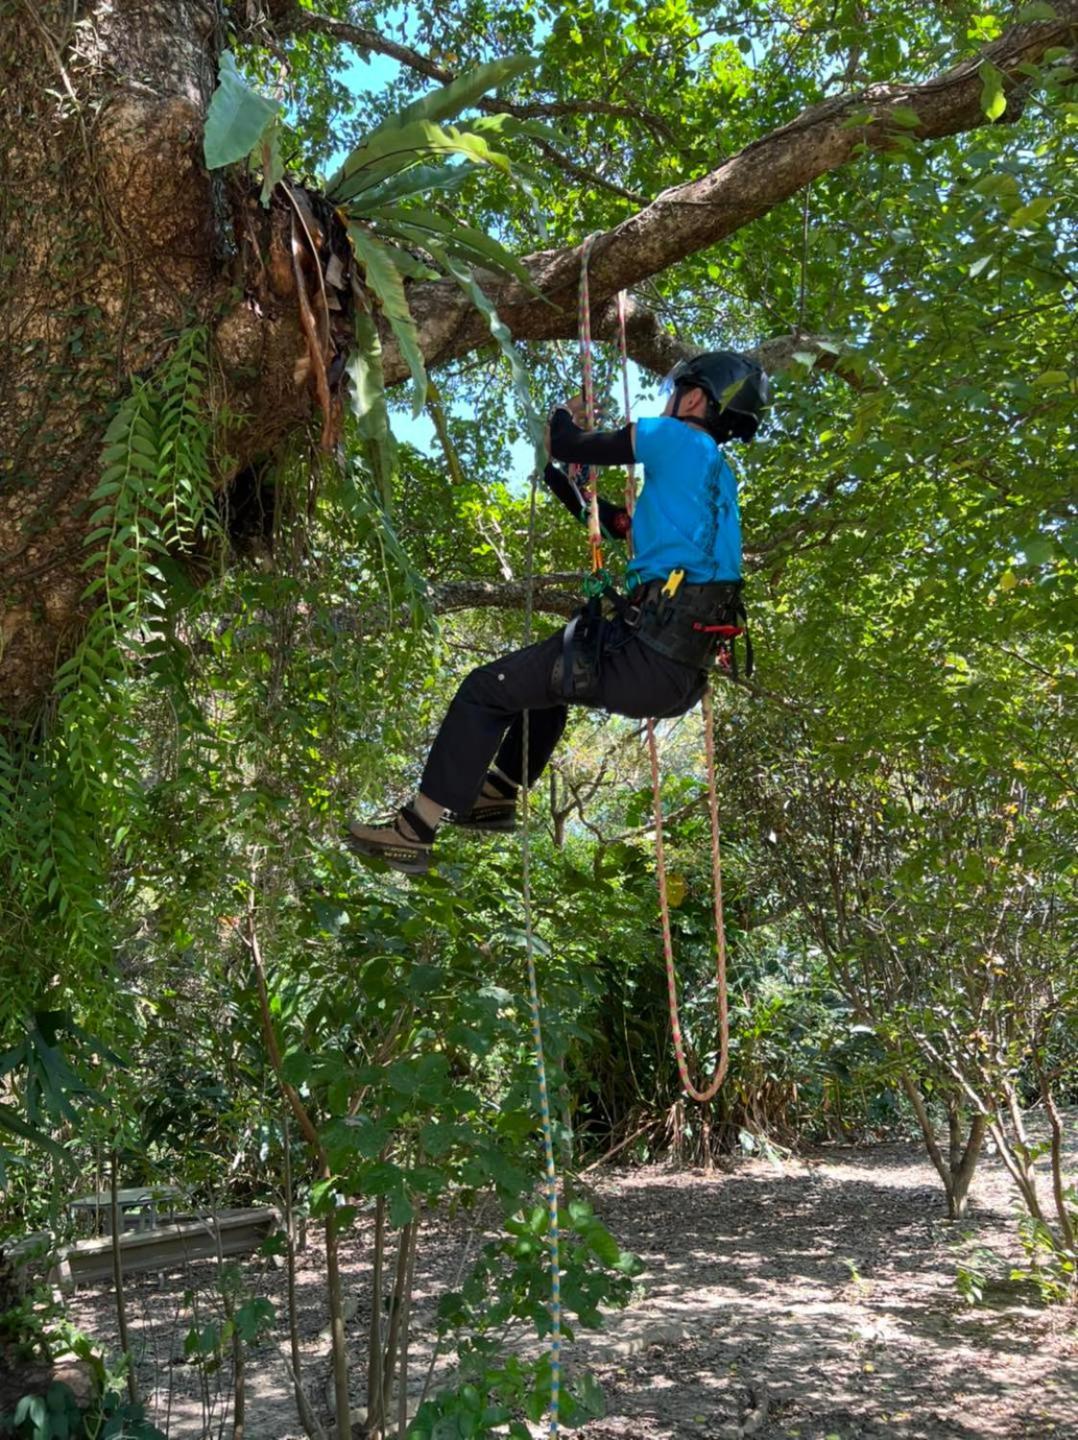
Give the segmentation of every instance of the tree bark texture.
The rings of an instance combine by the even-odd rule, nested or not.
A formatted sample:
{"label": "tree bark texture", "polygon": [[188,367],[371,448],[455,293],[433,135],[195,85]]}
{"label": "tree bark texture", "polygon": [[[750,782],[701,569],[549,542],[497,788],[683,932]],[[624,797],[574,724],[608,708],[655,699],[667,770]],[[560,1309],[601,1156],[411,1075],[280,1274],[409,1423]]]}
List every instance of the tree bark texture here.
{"label": "tree bark texture", "polygon": [[964,1134],[962,1107],[951,1097],[948,1108],[948,1152],[946,1156],[938,1142],[934,1125],[915,1078],[904,1070],[899,1078],[917,1118],[929,1156],[942,1182],[946,1195],[949,1219],[956,1220],[963,1217],[967,1209],[969,1189],[974,1176],[988,1126],[987,1116],[979,1112],[974,1113]]}
{"label": "tree bark texture", "polygon": [[46,694],[56,659],[69,648],[86,579],[81,566],[86,500],[93,489],[109,407],[125,393],[131,376],[152,367],[212,290],[220,268],[215,241],[214,188],[199,161],[202,119],[213,84],[213,12],[193,0],[152,3],[124,0],[75,7],[61,0],[20,0],[4,5],[0,33],[0,272],[4,277],[0,328],[0,708],[22,715]]}
{"label": "tree bark texture", "polygon": [[[85,615],[83,554],[105,427],[135,377],[153,373],[179,331],[197,320],[213,326],[216,413],[234,416],[219,442],[221,488],[255,459],[268,458],[313,417],[312,383],[295,368],[306,350],[297,294],[288,274],[290,209],[281,192],[268,212],[236,175],[206,174],[201,154],[202,124],[224,38],[216,6],[202,0],[0,0],[0,618],[0,724],[35,719],[49,693],[56,663],[71,651]],[[881,85],[816,106],[717,164],[710,174],[667,190],[594,242],[589,263],[596,336],[614,335],[614,295],[748,225],[816,179],[854,159],[860,145],[884,149],[894,141],[896,107],[914,110],[918,124],[900,132],[925,142],[983,124],[979,62],[987,57],[1013,80],[1006,120],[1020,108],[1020,66],[1073,36],[1078,0],[1056,0],[1057,20],[1017,26],[980,53],[926,83]],[[543,299],[516,283],[484,282],[510,329],[519,339],[559,339],[575,334],[581,250],[577,247],[523,258]],[[408,289],[428,365],[445,361],[490,343],[486,323],[451,282],[417,282]],[[638,362],[661,372],[682,352],[643,306],[632,307],[628,343]],[[387,383],[403,381],[407,369],[390,335],[384,336]],[[784,336],[764,359],[773,365],[801,342]],[[278,5],[281,26],[301,11]]]}

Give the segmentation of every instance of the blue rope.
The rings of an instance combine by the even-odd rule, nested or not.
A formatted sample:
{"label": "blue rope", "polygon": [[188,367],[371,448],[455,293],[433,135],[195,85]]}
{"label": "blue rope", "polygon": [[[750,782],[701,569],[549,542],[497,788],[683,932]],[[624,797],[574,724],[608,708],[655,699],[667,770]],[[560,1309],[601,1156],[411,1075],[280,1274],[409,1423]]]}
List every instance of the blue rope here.
{"label": "blue rope", "polygon": [[[529,781],[528,765],[529,715],[525,710],[522,723],[522,744],[524,771],[522,777],[522,849],[523,897],[532,1043],[539,1090],[540,1114],[545,1167],[551,1295],[549,1308],[552,1328],[550,1348],[551,1392],[549,1411],[549,1435],[555,1440],[559,1433],[561,1318],[558,1195],[558,1185],[541,1026],[541,1014],[534,951],[531,880]],[[527,562],[527,588],[525,610],[525,646],[531,641],[535,530],[538,472],[532,475]]]}

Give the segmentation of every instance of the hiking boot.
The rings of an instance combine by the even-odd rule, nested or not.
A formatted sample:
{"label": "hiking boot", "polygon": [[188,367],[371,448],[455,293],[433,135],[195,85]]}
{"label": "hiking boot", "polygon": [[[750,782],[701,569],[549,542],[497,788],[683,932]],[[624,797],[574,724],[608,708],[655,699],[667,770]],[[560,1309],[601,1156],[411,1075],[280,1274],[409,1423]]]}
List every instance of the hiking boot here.
{"label": "hiking boot", "polygon": [[491,800],[480,798],[468,813],[448,812],[447,822],[458,827],[478,832],[499,833],[514,833],[518,827],[516,802],[511,800]]}
{"label": "hiking boot", "polygon": [[408,875],[422,875],[428,873],[431,865],[435,829],[426,824],[411,807],[405,806],[389,822],[378,824],[364,824],[358,821],[351,821],[345,833],[345,841],[349,848],[360,855],[383,859],[390,867]]}
{"label": "hiking boot", "polygon": [[517,803],[518,787],[492,773],[488,773],[479,796],[469,812],[450,812],[447,817],[448,822],[458,827],[480,832],[499,833],[511,833],[517,830]]}

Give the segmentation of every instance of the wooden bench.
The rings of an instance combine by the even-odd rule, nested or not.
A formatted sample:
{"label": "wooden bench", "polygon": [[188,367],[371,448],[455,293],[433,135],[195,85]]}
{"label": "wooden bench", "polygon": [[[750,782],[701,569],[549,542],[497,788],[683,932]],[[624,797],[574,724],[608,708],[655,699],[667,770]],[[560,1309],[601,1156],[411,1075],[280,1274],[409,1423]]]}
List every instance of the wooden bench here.
{"label": "wooden bench", "polygon": [[[179,1268],[193,1261],[246,1254],[256,1249],[280,1224],[280,1213],[274,1207],[219,1211],[215,1222],[209,1218],[165,1225],[119,1236],[123,1274]],[[113,1277],[113,1238],[107,1236],[62,1247],[55,1253],[48,1280],[68,1292],[79,1285],[111,1282]]]}

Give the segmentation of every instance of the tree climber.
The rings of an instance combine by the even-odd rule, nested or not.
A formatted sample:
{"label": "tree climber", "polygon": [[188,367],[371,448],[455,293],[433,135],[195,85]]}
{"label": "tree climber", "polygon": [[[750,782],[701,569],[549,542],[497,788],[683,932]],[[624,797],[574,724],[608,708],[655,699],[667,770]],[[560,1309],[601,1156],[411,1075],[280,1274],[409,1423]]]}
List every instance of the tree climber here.
{"label": "tree climber", "polygon": [[[613,597],[613,618],[602,615],[597,600],[551,637],[473,670],[458,689],[431,749],[416,796],[386,824],[350,822],[347,843],[360,854],[379,857],[403,873],[422,874],[429,869],[436,829],[443,820],[474,831],[514,831],[521,783],[535,784],[565,728],[569,703],[635,718],[679,716],[697,704],[707,686],[707,669],[723,640],[717,632],[742,622],[741,542],[736,480],[719,446],[732,439],[748,442],[755,435],[768,399],[767,377],[757,365],[735,352],[718,350],[678,364],[663,384],[671,392],[663,413],[611,432],[582,430],[583,404],[579,397],[554,409],[546,436],[551,459],[582,466],[643,464],[644,481],[631,523],[628,510],[600,500],[600,519],[608,536],[625,538],[631,528],[634,547],[627,597]],[[585,519],[588,496],[564,471],[549,463],[543,480],[573,514]],[[523,711],[528,711],[528,764],[525,772]]]}

